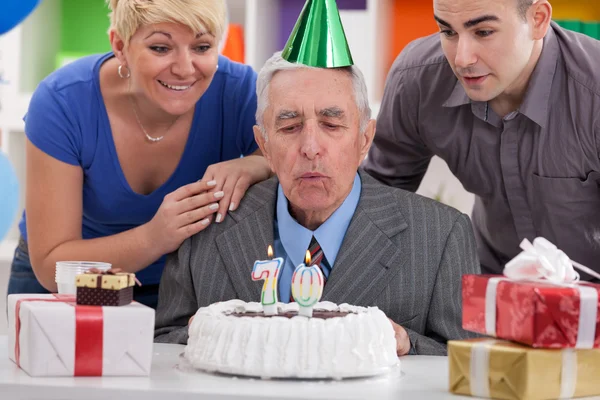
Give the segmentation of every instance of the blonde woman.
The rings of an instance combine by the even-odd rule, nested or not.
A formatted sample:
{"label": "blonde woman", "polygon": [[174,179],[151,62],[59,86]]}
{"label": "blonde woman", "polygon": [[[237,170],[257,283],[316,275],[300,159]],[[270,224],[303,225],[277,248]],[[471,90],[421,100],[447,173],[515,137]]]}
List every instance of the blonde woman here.
{"label": "blonde woman", "polygon": [[26,214],[20,224],[22,238],[15,252],[8,293],[33,293],[57,290],[54,282],[55,262],[62,260],[98,260],[137,274],[143,285],[135,288],[134,299],[155,307],[165,255],[177,249],[184,239],[225,218],[227,211],[235,209],[249,186],[268,177],[270,171],[253,138],[256,106],[255,73],[250,67],[232,62],[217,53],[225,27],[226,4],[224,0],[109,0],[111,26],[108,34],[113,52],[83,58],[56,71],[42,82],[33,95],[25,121],[27,148]]}

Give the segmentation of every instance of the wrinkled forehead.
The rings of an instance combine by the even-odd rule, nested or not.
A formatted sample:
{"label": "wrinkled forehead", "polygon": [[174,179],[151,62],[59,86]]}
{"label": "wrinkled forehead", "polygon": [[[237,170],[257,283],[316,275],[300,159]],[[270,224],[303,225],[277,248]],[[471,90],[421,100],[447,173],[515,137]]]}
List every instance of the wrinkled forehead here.
{"label": "wrinkled forehead", "polygon": [[351,76],[347,72],[333,69],[301,68],[299,69],[279,71],[273,77],[269,86],[269,107],[273,115],[277,115],[282,110],[294,111],[300,115],[305,115],[309,113],[319,113],[326,109],[336,109],[347,115],[352,115],[357,110]]}

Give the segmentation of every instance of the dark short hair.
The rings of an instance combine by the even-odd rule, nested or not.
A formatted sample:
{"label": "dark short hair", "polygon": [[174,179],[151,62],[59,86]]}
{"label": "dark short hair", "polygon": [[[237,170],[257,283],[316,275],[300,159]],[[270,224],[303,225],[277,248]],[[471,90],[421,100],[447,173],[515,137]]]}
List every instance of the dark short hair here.
{"label": "dark short hair", "polygon": [[533,3],[534,0],[516,0],[517,2],[517,9],[520,16],[524,19],[526,18],[526,13]]}

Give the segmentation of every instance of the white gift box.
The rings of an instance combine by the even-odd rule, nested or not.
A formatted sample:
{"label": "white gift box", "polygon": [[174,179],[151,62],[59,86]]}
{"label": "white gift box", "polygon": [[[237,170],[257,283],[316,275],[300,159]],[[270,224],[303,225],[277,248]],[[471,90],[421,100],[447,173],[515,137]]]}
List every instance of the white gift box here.
{"label": "white gift box", "polygon": [[[8,305],[9,357],[31,376],[149,376],[152,358],[155,311],[151,308],[135,302],[125,306],[114,307],[84,306],[75,306],[75,296],[65,296],[50,294],[19,294],[8,296]],[[20,310],[16,316],[17,306]]]}

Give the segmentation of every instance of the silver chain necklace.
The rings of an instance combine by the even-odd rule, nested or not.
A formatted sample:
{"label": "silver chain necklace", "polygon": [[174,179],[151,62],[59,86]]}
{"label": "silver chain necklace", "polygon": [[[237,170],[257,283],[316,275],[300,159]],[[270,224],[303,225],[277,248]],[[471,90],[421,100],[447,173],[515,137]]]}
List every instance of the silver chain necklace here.
{"label": "silver chain necklace", "polygon": [[159,137],[153,137],[148,134],[142,124],[140,120],[136,110],[135,105],[130,96],[130,99],[135,117],[139,126],[145,135],[146,138],[153,143],[161,141],[164,137],[164,135],[163,135]]}
{"label": "silver chain necklace", "polygon": [[[138,124],[145,136],[150,142],[155,143],[161,141],[165,136],[163,135],[159,137],[154,137],[149,135],[142,124],[139,117],[132,97],[129,97],[136,120]],[[179,118],[179,116],[178,116],[171,125],[166,131],[167,132],[172,128]]]}

